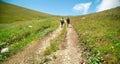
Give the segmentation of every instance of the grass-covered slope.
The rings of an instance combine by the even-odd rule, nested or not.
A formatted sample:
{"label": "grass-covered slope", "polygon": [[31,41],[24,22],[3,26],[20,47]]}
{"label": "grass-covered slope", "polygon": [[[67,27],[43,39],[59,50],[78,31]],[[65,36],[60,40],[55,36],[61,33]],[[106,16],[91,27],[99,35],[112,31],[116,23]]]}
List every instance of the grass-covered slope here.
{"label": "grass-covered slope", "polygon": [[82,16],[78,16],[74,17],[71,18],[73,26],[74,26],[77,31],[79,36],[80,44],[82,45],[84,52],[86,58],[89,64],[94,64],[102,62],[100,63],[105,64],[119,64],[120,62],[120,50],[119,52],[120,48],[120,7],[115,8],[110,10],[107,10],[102,12],[91,14]]}
{"label": "grass-covered slope", "polygon": [[[52,15],[42,13],[27,9],[17,6],[1,2],[0,3],[0,64],[11,56],[15,54],[17,52],[23,49],[26,45],[35,40],[43,37],[50,32],[54,31],[59,25],[57,17],[55,17]],[[7,50],[3,52],[4,51],[1,51],[5,49],[7,49]]]}
{"label": "grass-covered slope", "polygon": [[2,2],[0,2],[0,24],[7,23],[11,23],[20,21],[33,20],[38,20],[50,17],[52,15],[41,13],[42,12],[38,12],[28,9],[17,6]]}

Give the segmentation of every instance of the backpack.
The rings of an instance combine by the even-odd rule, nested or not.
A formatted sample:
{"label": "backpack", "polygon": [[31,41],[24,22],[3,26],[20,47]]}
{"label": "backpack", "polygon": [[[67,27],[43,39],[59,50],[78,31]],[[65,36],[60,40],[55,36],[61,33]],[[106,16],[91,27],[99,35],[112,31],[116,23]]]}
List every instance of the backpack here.
{"label": "backpack", "polygon": [[64,19],[59,20],[63,23],[64,23]]}

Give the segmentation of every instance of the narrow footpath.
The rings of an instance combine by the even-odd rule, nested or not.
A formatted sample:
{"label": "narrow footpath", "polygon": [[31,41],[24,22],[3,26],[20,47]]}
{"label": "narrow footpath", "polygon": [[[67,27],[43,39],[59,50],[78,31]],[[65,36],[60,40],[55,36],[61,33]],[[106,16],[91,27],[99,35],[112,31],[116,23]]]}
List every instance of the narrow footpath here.
{"label": "narrow footpath", "polygon": [[72,26],[71,25],[65,30],[67,30],[66,37],[65,36],[65,41],[61,43],[60,48],[60,50],[56,51],[58,52],[53,53],[56,58],[56,59],[47,63],[48,64],[86,64],[82,57],[82,53],[80,45],[78,40],[78,36],[76,32]]}

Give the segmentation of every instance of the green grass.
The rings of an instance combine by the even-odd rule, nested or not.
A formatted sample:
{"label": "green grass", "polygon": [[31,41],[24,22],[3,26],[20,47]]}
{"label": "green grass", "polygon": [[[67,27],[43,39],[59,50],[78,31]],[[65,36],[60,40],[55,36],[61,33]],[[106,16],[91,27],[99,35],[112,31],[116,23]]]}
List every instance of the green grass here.
{"label": "green grass", "polygon": [[[0,51],[4,48],[9,48],[9,51],[4,53],[0,53],[0,63],[1,63],[6,60],[11,56],[18,52],[19,51],[23,50],[26,45],[33,41],[43,37],[50,32],[54,31],[59,25],[58,18],[52,15],[47,14],[43,13],[28,9],[24,8],[14,5],[2,2],[0,2]],[[33,27],[28,27],[31,26]]]}
{"label": "green grass", "polygon": [[[1,62],[8,58],[10,56],[23,49],[26,45],[32,41],[42,37],[50,32],[54,30],[58,27],[58,22],[56,22],[56,20],[52,18],[50,19],[43,20],[41,21],[36,21],[35,23],[35,21],[28,23],[25,24],[12,26],[2,30],[1,32],[0,30],[0,49],[6,48],[7,47],[9,48],[9,52],[4,53],[0,53],[0,60]],[[32,26],[32,28],[31,28],[27,26]]]}
{"label": "green grass", "polygon": [[52,40],[50,45],[44,52],[44,56],[46,56],[52,54],[52,53],[57,51],[59,48],[59,44],[61,43],[65,36],[66,30],[66,26],[64,26],[63,30],[61,32],[58,36],[59,37],[57,37],[53,40]]}
{"label": "green grass", "polygon": [[0,2],[0,24],[3,24],[17,22],[21,22],[31,20],[29,21],[34,20],[39,20],[52,17],[52,15],[47,14],[40,12],[39,12],[32,10],[24,8],[14,5],[2,2]]}
{"label": "green grass", "polygon": [[88,62],[88,64],[100,64],[98,63],[107,64],[115,64],[119,63],[120,57],[120,29],[120,7],[113,9],[102,12],[92,14],[81,16],[72,17],[71,20],[72,18],[72,23],[75,28],[77,31],[79,36],[80,44],[82,45],[84,52],[84,54]]}

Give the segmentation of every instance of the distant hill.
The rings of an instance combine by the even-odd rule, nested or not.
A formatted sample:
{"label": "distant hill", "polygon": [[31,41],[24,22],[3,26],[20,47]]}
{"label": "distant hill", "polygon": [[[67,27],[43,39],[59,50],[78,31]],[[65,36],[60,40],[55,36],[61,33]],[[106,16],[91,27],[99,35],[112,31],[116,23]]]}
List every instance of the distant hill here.
{"label": "distant hill", "polygon": [[32,10],[24,8],[14,5],[2,2],[0,2],[0,24],[7,23],[11,23],[19,21],[33,20],[38,20],[50,17],[53,15],[46,14],[41,12],[39,12]]}
{"label": "distant hill", "polygon": [[115,7],[117,8],[114,8],[107,10],[99,12],[97,12],[85,15],[77,16],[74,17],[84,17],[82,16],[87,17],[100,16],[104,17],[102,16],[109,16],[110,17],[112,15],[120,16],[120,7]]}

